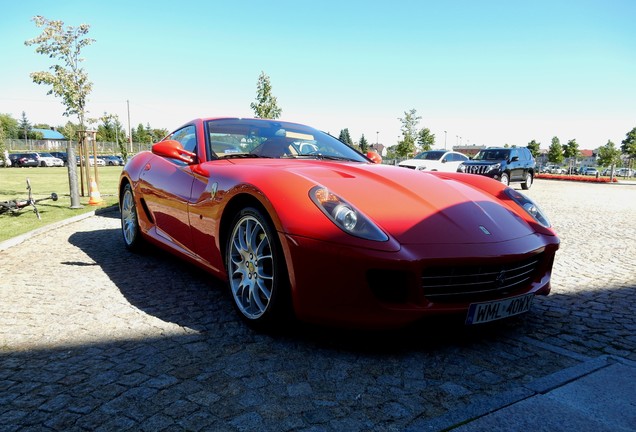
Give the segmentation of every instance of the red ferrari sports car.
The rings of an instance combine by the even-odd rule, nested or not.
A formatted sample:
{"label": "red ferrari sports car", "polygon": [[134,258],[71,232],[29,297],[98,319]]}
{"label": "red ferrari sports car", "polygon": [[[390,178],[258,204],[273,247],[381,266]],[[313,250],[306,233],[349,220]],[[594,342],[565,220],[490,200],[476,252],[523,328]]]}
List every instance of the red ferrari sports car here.
{"label": "red ferrari sports car", "polygon": [[239,316],[256,327],[266,327],[292,316],[308,322],[374,328],[404,325],[434,314],[464,314],[466,324],[479,324],[528,312],[534,296],[549,294],[551,271],[559,240],[542,210],[523,194],[487,177],[458,173],[423,173],[378,163],[377,155],[360,153],[327,134],[303,125],[267,119],[212,118],[192,120],[153,146],[152,151],[139,153],[126,164],[121,176],[119,190],[123,239],[127,248],[137,250],[144,242],[160,246],[226,280]]}

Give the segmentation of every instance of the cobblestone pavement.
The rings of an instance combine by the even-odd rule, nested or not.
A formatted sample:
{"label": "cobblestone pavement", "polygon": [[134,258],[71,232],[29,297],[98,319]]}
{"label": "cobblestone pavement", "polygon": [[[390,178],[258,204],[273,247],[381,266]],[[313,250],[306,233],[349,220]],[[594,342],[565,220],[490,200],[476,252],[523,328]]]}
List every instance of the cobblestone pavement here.
{"label": "cobblestone pavement", "polygon": [[222,285],[208,275],[156,250],[140,256],[126,252],[120,237],[118,211],[111,211],[57,228],[0,252],[0,428],[3,432],[35,430],[250,431],[387,431],[452,429],[474,415],[532,395],[537,383],[603,356],[636,361],[636,186],[583,184],[538,180],[529,193],[546,211],[563,241],[554,267],[552,296],[536,298],[532,311],[526,316],[493,326],[466,328],[449,319],[433,321],[397,331],[371,332],[338,331],[301,325],[282,334],[257,334],[241,324]]}

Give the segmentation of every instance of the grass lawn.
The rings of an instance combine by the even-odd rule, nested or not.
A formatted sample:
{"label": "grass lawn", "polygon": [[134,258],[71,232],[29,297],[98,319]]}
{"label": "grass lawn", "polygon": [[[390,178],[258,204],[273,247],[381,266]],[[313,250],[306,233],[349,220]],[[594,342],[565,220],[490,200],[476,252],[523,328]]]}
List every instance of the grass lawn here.
{"label": "grass lawn", "polygon": [[[17,198],[24,199],[28,197],[28,192],[26,188],[26,178],[30,179],[34,199],[47,197],[53,192],[57,193],[59,197],[58,201],[44,201],[37,204],[38,210],[42,219],[38,220],[31,207],[24,208],[19,213],[13,214],[7,212],[0,215],[0,242],[36,229],[80,214],[89,212],[112,205],[117,204],[117,187],[119,176],[123,167],[112,166],[98,167],[98,174],[99,180],[98,187],[101,197],[104,201],[104,205],[94,206],[88,204],[90,197],[85,186],[84,197],[80,197],[81,209],[71,209],[68,174],[68,167],[4,168],[0,168],[0,201],[5,201]],[[78,183],[81,177],[78,170]],[[93,166],[89,173],[93,175]],[[79,190],[81,195],[81,184]]]}

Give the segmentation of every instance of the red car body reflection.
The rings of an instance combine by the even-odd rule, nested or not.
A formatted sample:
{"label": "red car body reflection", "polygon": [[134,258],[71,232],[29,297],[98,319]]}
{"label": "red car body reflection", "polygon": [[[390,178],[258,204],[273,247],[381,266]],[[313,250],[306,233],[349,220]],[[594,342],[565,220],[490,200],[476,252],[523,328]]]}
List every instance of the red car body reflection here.
{"label": "red car body reflection", "polygon": [[[428,315],[462,313],[471,324],[523,313],[531,295],[549,293],[551,269],[560,241],[539,208],[528,198],[494,180],[469,174],[449,173],[424,173],[376,163],[327,135],[303,125],[269,120],[220,118],[194,120],[181,127],[148,152],[142,152],[131,159],[124,168],[120,184],[123,235],[127,247],[134,249],[142,242],[150,242],[200,266],[228,282],[237,310],[248,323],[265,326],[279,321],[286,311],[305,321],[360,327],[384,327],[405,325]],[[518,298],[523,310],[506,300]],[[509,310],[494,318],[492,310]]]}

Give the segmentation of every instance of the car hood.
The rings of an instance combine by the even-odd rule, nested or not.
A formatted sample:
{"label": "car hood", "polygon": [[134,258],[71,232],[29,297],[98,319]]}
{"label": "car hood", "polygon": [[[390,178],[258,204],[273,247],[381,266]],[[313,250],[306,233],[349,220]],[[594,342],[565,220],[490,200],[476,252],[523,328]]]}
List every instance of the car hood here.
{"label": "car hood", "polygon": [[[296,182],[305,181],[307,188],[317,184],[328,188],[369,217],[382,229],[403,244],[456,244],[502,242],[533,234],[533,228],[503,202],[488,193],[469,184],[446,176],[419,172],[394,166],[365,164],[348,164],[324,162],[317,164],[298,164],[286,167],[287,172],[295,177]],[[502,191],[505,186],[497,184],[494,190]]]}

